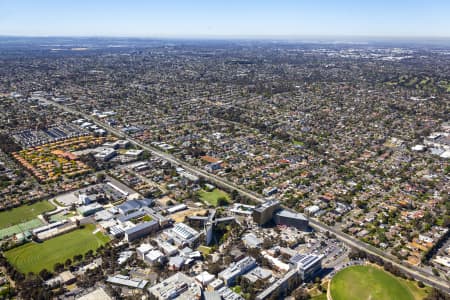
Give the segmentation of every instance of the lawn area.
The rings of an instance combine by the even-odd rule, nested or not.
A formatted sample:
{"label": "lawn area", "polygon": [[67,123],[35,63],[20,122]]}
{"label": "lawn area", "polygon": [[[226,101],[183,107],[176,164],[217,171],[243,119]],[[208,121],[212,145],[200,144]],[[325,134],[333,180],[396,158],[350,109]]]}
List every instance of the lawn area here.
{"label": "lawn area", "polygon": [[213,206],[218,206],[218,201],[220,198],[224,198],[229,202],[230,202],[230,198],[228,194],[225,192],[217,188],[213,190],[208,192],[208,191],[203,190],[199,192],[200,199],[204,202]]}
{"label": "lawn area", "polygon": [[50,219],[53,222],[55,222],[69,219],[69,218],[74,216],[75,214],[72,212],[70,212],[66,213],[62,212],[51,216]]}
{"label": "lawn area", "polygon": [[303,142],[294,140],[293,143],[294,145],[299,146],[304,146],[304,143]]}
{"label": "lawn area", "polygon": [[67,258],[72,259],[74,255],[80,254],[84,254],[89,250],[95,250],[102,245],[106,244],[110,239],[100,232],[93,234],[95,227],[92,223],[82,228],[40,243],[31,242],[16,248],[14,248],[4,253],[9,262],[21,272],[25,273],[32,272],[37,273],[46,268],[52,271],[55,263],[59,262],[64,263]]}
{"label": "lawn area", "polygon": [[196,249],[205,255],[207,255],[211,253],[212,252],[212,248],[202,245],[200,246]]}
{"label": "lawn area", "polygon": [[22,205],[22,206],[1,212],[0,213],[0,229],[6,228],[11,226],[29,221],[35,218],[44,212],[55,210],[55,206],[47,201],[41,201],[30,205]]}
{"label": "lawn area", "polygon": [[371,299],[384,300],[417,300],[422,299],[426,293],[426,289],[419,289],[416,284],[396,277],[388,273],[381,269],[371,266],[353,266],[342,270],[335,275],[331,282],[331,293],[333,300],[367,300]]}

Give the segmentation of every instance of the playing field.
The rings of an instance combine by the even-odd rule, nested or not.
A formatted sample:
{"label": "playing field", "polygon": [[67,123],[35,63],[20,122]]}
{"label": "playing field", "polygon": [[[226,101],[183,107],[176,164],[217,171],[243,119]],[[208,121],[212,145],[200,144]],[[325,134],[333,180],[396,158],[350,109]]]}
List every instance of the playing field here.
{"label": "playing field", "polygon": [[44,269],[53,270],[54,264],[58,262],[63,263],[69,258],[72,259],[74,255],[80,254],[84,254],[89,250],[95,250],[102,245],[106,244],[110,239],[100,232],[93,234],[95,226],[90,224],[81,229],[79,229],[46,241],[42,243],[37,243],[31,242],[24,245],[5,252],[5,255],[9,262],[20,271],[24,273],[32,272],[37,273]]}
{"label": "playing field", "polygon": [[37,218],[36,218],[29,221],[15,225],[2,229],[0,229],[0,239],[2,239],[6,237],[10,237],[14,235],[15,234],[21,233],[41,226],[45,224],[41,220]]}
{"label": "playing field", "polygon": [[0,212],[0,229],[6,228],[15,225],[29,221],[35,218],[44,212],[51,211],[55,209],[53,205],[47,201],[41,201],[30,205],[23,205],[19,207],[9,210]]}
{"label": "playing field", "polygon": [[222,197],[226,198],[228,202],[229,201],[230,201],[229,195],[225,192],[219,189],[215,189],[209,192],[203,190],[199,192],[200,199],[204,202],[205,202],[211,205],[216,206],[218,205],[218,200]]}
{"label": "playing field", "polygon": [[331,295],[333,300],[415,300],[422,299],[426,292],[426,289],[420,290],[415,284],[394,276],[382,270],[372,266],[353,266],[342,270],[335,275],[331,282]]}

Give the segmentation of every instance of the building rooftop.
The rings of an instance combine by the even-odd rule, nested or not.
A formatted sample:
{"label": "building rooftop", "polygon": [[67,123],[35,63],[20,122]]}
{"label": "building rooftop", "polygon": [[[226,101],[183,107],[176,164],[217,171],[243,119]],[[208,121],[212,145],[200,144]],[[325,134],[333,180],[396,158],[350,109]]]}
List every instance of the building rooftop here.
{"label": "building rooftop", "polygon": [[158,222],[157,222],[153,220],[151,221],[150,221],[142,223],[139,224],[126,230],[125,229],[125,233],[129,235],[140,231],[146,228],[152,227],[158,225]]}
{"label": "building rooftop", "polygon": [[308,269],[315,264],[323,259],[323,255],[310,255],[312,254],[305,255],[301,254],[297,254],[290,259],[290,263],[291,263],[300,267],[300,269],[306,270]]}
{"label": "building rooftop", "polygon": [[269,200],[261,204],[254,209],[254,210],[259,211],[263,211],[268,208],[274,206],[278,205],[281,203],[277,200],[273,199],[274,200]]}
{"label": "building rooftop", "polygon": [[187,300],[200,299],[202,292],[200,286],[196,283],[194,279],[184,274],[179,272],[161,282],[160,283],[149,288],[148,291],[159,300],[174,299]]}
{"label": "building rooftop", "polygon": [[308,221],[308,220],[305,215],[304,215],[300,213],[292,212],[284,209],[277,212],[276,211],[276,215],[284,217],[299,219],[303,220]]}
{"label": "building rooftop", "polygon": [[99,288],[77,299],[80,300],[112,300],[112,298],[102,289],[104,288]]}
{"label": "building rooftop", "polygon": [[234,277],[242,274],[256,266],[256,260],[252,257],[248,256],[231,265],[226,269],[219,273],[219,277],[224,279],[226,281]]}
{"label": "building rooftop", "polygon": [[121,274],[113,276],[108,276],[107,280],[106,280],[108,283],[125,286],[132,288],[142,289],[147,285],[148,281],[136,278],[137,279],[133,279],[128,276],[120,275]]}

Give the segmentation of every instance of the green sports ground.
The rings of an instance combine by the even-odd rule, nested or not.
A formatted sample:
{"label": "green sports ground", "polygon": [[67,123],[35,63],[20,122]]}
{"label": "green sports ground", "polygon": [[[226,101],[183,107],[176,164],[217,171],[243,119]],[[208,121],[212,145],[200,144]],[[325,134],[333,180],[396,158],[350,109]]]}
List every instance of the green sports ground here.
{"label": "green sports ground", "polygon": [[52,204],[47,201],[41,201],[30,205],[26,204],[19,207],[4,211],[0,212],[0,229],[3,229],[9,227],[32,220],[42,213],[54,210],[56,208]]}
{"label": "green sports ground", "polygon": [[199,192],[199,196],[202,201],[213,206],[218,206],[218,201],[221,197],[225,198],[229,203],[230,201],[230,196],[225,192],[219,189],[215,188],[215,189],[211,191],[207,191],[203,190]]}
{"label": "green sports ground", "polygon": [[5,252],[4,255],[13,266],[23,273],[33,272],[38,273],[43,269],[53,270],[54,264],[58,262],[63,264],[68,258],[72,259],[74,255],[84,254],[89,250],[95,250],[109,241],[109,238],[100,232],[93,234],[96,225],[89,224],[82,228],[56,237],[41,243],[30,242],[21,246]]}
{"label": "green sports ground", "polygon": [[368,266],[353,266],[342,270],[333,277],[330,288],[332,300],[419,300],[424,298],[427,292],[428,288],[419,288],[415,282],[405,280],[394,276],[377,267],[366,265]]}

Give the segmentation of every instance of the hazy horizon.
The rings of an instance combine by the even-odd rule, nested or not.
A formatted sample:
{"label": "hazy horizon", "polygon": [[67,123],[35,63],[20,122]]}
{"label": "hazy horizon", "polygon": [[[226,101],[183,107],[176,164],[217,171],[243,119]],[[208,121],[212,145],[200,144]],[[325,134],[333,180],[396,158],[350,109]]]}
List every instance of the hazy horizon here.
{"label": "hazy horizon", "polygon": [[126,2],[101,0],[95,1],[80,0],[72,2],[49,0],[43,0],[38,3],[30,0],[0,1],[0,36],[46,37],[88,37],[153,38],[259,38],[285,39],[341,37],[348,38],[450,38],[450,18],[446,15],[450,9],[450,2],[446,1],[399,0],[394,2],[385,0],[367,3],[354,0],[333,1],[325,0],[315,2],[297,1],[258,1],[254,0],[242,1],[232,0],[224,3],[202,0],[187,2],[179,0],[169,0],[164,2],[131,0]]}

